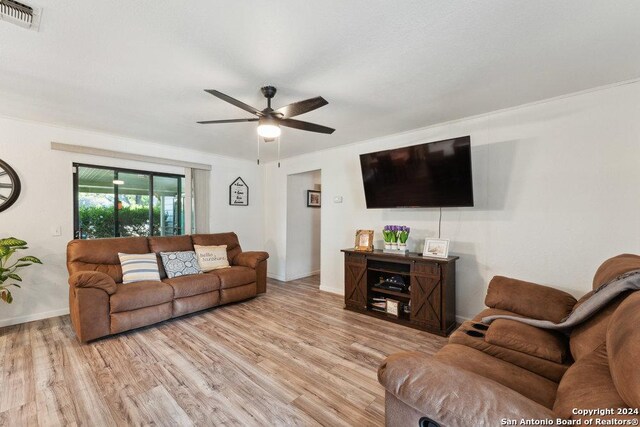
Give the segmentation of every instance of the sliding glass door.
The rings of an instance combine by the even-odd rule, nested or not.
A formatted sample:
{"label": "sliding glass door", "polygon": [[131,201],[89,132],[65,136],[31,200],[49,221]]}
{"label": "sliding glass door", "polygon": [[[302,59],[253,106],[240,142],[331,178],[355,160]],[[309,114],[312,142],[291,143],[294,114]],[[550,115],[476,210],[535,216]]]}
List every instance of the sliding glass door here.
{"label": "sliding glass door", "polygon": [[75,238],[87,239],[113,237],[142,236],[158,235],[163,236],[184,234],[184,176],[79,164],[74,164],[74,212]]}

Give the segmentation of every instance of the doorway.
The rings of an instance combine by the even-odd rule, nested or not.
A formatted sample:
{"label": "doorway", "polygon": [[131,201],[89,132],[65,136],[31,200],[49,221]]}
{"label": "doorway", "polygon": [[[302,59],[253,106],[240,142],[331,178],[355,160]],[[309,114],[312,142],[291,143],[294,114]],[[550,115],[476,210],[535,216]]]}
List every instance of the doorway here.
{"label": "doorway", "polygon": [[322,176],[321,169],[296,174],[288,175],[287,180],[287,211],[286,268],[285,280],[288,281],[304,279],[319,286],[320,280],[321,242]]}

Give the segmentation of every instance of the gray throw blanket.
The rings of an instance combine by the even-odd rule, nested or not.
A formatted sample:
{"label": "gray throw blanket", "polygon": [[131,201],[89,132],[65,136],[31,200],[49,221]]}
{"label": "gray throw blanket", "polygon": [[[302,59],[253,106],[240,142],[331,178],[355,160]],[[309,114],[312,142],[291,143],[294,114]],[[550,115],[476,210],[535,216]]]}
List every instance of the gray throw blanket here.
{"label": "gray throw blanket", "polygon": [[588,319],[606,306],[609,302],[622,293],[631,290],[640,290],[640,270],[633,270],[619,276],[609,282],[602,285],[585,301],[576,308],[564,319],[560,323],[556,323],[546,320],[542,320],[506,315],[496,315],[484,317],[481,322],[488,324],[498,319],[506,319],[513,320],[540,328],[544,329],[561,330],[572,328]]}

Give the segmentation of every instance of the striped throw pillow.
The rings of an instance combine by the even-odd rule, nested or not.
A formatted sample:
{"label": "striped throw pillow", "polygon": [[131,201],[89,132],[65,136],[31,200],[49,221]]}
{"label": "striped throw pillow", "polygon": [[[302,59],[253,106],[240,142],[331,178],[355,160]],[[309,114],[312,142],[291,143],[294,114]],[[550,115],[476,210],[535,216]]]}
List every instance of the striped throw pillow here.
{"label": "striped throw pillow", "polygon": [[123,284],[145,281],[160,281],[160,277],[158,267],[156,255],[155,253],[142,254],[131,254],[119,253],[118,255],[121,263],[123,276]]}

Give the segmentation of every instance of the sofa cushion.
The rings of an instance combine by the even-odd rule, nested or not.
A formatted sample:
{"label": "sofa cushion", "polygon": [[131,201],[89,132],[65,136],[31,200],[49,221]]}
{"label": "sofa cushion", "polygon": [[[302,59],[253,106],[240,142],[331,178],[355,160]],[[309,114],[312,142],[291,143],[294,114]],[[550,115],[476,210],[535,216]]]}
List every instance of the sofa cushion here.
{"label": "sofa cushion", "polygon": [[[571,331],[570,338],[570,349],[574,360],[577,361],[589,354],[606,341],[606,333],[611,317],[617,308],[626,297],[629,296],[630,292],[625,292],[617,297],[602,309],[586,321],[578,325]],[[577,305],[580,304],[590,296],[593,292],[589,292],[579,300]]]}
{"label": "sofa cushion", "polygon": [[160,277],[157,260],[155,254],[151,253],[145,254],[133,254],[119,253],[118,255],[121,263],[122,273],[122,282],[125,284],[133,283],[143,281],[160,281]]}
{"label": "sofa cushion", "polygon": [[497,382],[548,408],[552,408],[555,400],[557,383],[515,365],[466,346],[455,344],[448,344],[435,355],[436,359],[458,368],[470,371]]}
{"label": "sofa cushion", "polygon": [[173,313],[172,317],[176,317],[195,312],[216,306],[220,303],[220,292],[215,291],[187,297],[174,299],[173,304]]}
{"label": "sofa cushion", "polygon": [[[434,359],[427,354],[414,352],[394,353],[386,358],[378,370],[378,379],[386,391],[386,406],[390,401],[389,396],[396,397],[404,408],[385,407],[387,426],[409,426],[432,425],[419,421],[425,416],[442,426],[458,427],[481,426],[495,426],[506,425],[505,420],[552,420],[556,418],[553,412],[513,390],[483,376]],[[412,417],[405,416],[408,409]]]}
{"label": "sofa cushion", "polygon": [[640,348],[640,291],[635,291],[622,302],[611,318],[607,331],[606,342],[610,372],[618,392],[629,407],[640,408],[640,366],[639,362]]}
{"label": "sofa cushion", "polygon": [[76,239],[69,242],[67,246],[67,267],[70,275],[80,271],[98,271],[109,275],[118,283],[122,282],[122,271],[118,254],[120,252],[134,254],[149,253],[149,246],[146,237],[129,237],[125,238],[92,239],[88,240]]}
{"label": "sofa cushion", "polygon": [[145,281],[128,284],[118,284],[116,293],[110,296],[110,312],[112,313],[128,311],[156,305],[172,301],[173,297],[173,288],[169,285],[159,281]]}
{"label": "sofa cushion", "polygon": [[129,311],[126,311],[110,314],[110,329],[112,334],[118,333],[140,327],[146,326],[172,318],[172,303],[167,302],[162,304],[151,306]]}
{"label": "sofa cushion", "polygon": [[251,283],[251,284],[239,286],[231,288],[221,289],[220,292],[220,303],[223,304],[244,300],[253,297],[257,295],[256,288],[256,283]]}
{"label": "sofa cushion", "polygon": [[160,276],[163,279],[167,277],[161,258],[160,252],[162,252],[192,251],[193,247],[190,236],[186,235],[182,236],[159,236],[149,237],[148,240],[149,247],[151,251],[157,254],[158,264],[159,264]]}
{"label": "sofa cushion", "polygon": [[195,251],[179,251],[175,252],[160,252],[162,263],[168,278],[172,278],[182,276],[200,274],[202,273],[196,255]]}
{"label": "sofa cushion", "polygon": [[571,295],[558,289],[516,279],[500,276],[494,276],[490,282],[485,300],[485,305],[494,308],[511,311],[534,319],[547,320],[557,323],[561,322],[571,311],[577,300]]}
{"label": "sofa cushion", "polygon": [[594,290],[623,274],[630,271],[640,269],[640,256],[631,254],[621,254],[604,261],[595,273],[593,281],[593,288]]}
{"label": "sofa cushion", "polygon": [[226,233],[206,234],[196,234],[191,236],[192,242],[194,245],[209,246],[227,245],[227,258],[231,264],[233,260],[242,250],[236,233],[230,232]]}
{"label": "sofa cushion", "polygon": [[559,333],[551,330],[542,329],[513,320],[503,319],[496,319],[489,327],[485,335],[485,340],[489,343],[555,362],[561,364],[565,359],[567,347],[567,342],[566,337]]}
{"label": "sofa cushion", "polygon": [[472,326],[478,322],[470,321],[463,323],[449,338],[449,343],[464,345],[481,351],[489,355],[505,361],[542,376],[555,382],[559,382],[569,366],[569,362],[561,364],[502,346],[491,344],[486,341],[484,336],[470,336],[466,331],[480,331]]}
{"label": "sofa cushion", "polygon": [[173,288],[175,299],[187,297],[214,291],[220,289],[220,280],[217,276],[208,274],[197,274],[199,275],[182,276],[164,279],[163,282],[169,285]]}
{"label": "sofa cushion", "polygon": [[553,409],[561,418],[572,418],[572,412],[574,408],[584,409],[603,408],[613,408],[626,407],[625,403],[619,395],[610,374],[605,344],[602,344],[594,351],[573,364],[566,372],[558,387],[556,400]]}
{"label": "sofa cushion", "polygon": [[215,275],[219,277],[220,281],[220,288],[223,289],[231,288],[250,284],[256,282],[256,271],[247,267],[235,266],[228,268],[215,270],[205,274],[208,275]]}

